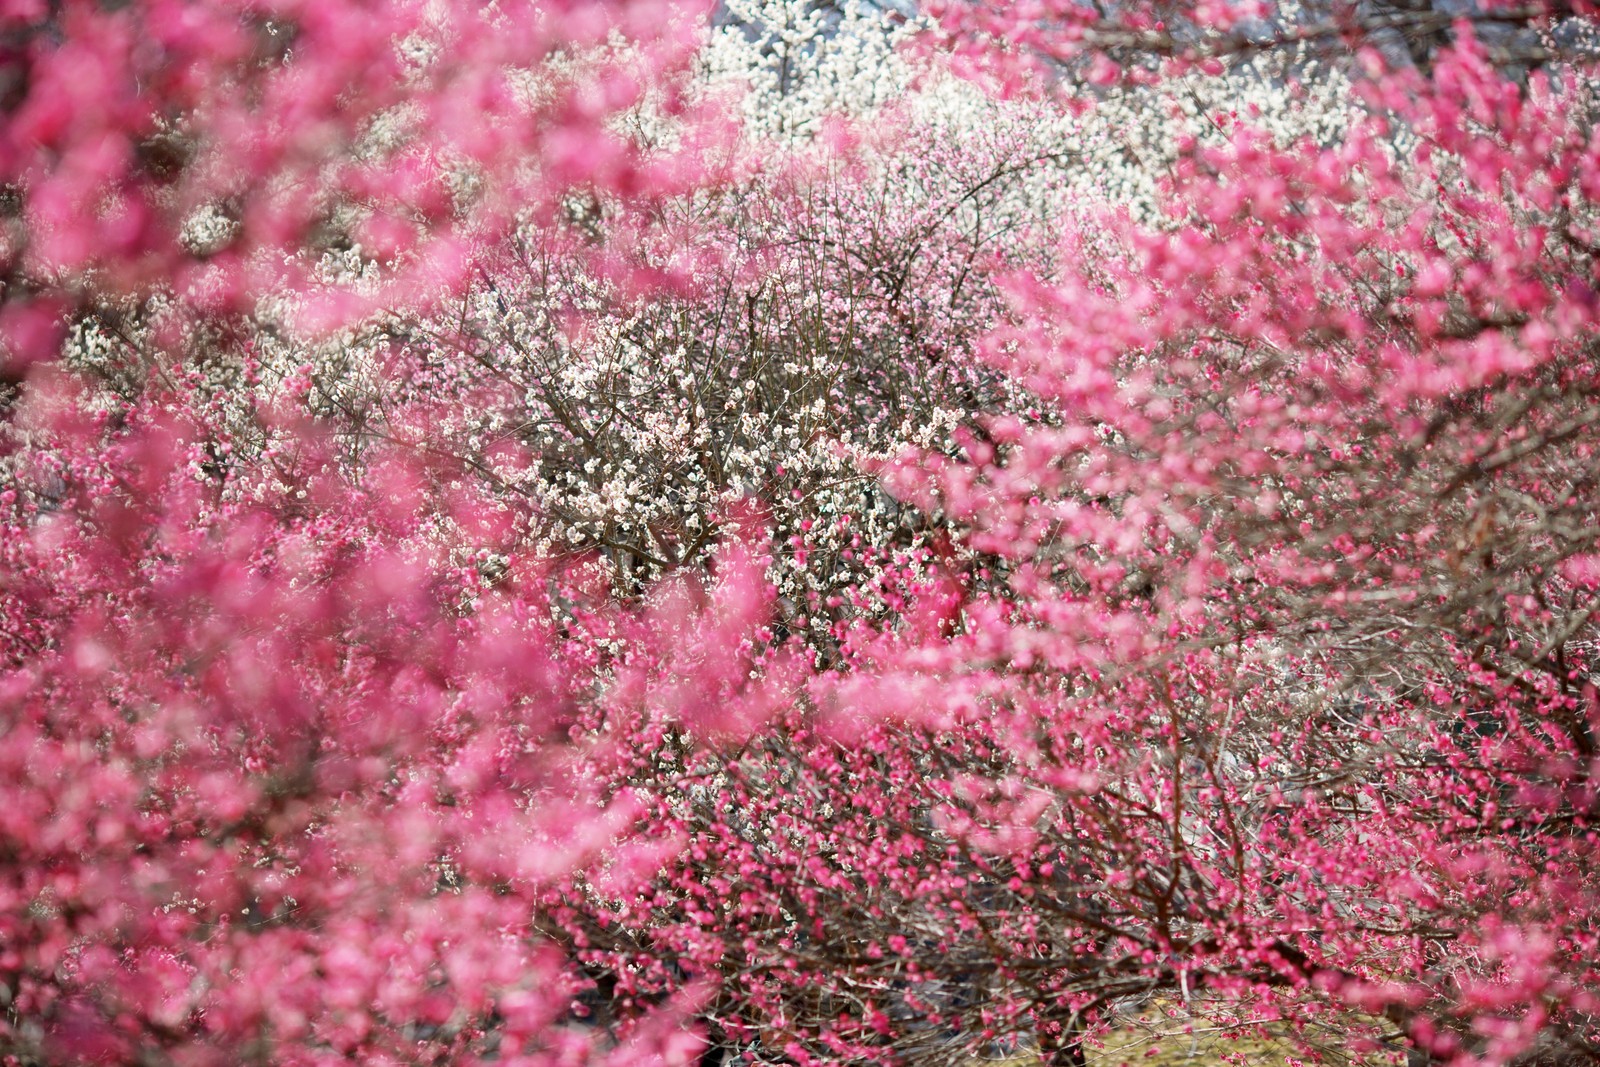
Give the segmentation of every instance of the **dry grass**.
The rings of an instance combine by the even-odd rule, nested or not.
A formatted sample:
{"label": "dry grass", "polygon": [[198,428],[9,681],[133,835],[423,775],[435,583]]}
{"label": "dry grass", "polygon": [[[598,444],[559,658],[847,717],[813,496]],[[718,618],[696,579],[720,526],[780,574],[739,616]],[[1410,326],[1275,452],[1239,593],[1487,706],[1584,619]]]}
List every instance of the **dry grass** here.
{"label": "dry grass", "polygon": [[[1308,1030],[1298,1037],[1282,1024],[1269,1022],[1222,1026],[1213,1021],[1199,1019],[1173,1005],[1151,1004],[1119,1025],[1086,1050],[1088,1067],[1403,1067],[1406,1057],[1397,1049],[1385,1048],[1359,1053],[1351,1049],[1345,1031],[1329,1027]],[[1036,1067],[1038,1061],[1028,1054],[1001,1061],[1002,1067]],[[1363,1020],[1350,1020],[1358,1029]]]}

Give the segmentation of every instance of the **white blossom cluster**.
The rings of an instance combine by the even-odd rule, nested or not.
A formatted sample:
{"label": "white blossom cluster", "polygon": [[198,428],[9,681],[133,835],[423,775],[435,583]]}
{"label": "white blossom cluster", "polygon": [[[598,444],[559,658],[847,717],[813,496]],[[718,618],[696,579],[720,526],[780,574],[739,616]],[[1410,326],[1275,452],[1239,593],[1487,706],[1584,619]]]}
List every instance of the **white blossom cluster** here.
{"label": "white blossom cluster", "polygon": [[[697,299],[627,302],[575,268],[562,275],[559,290],[585,310],[583,330],[566,330],[534,278],[497,277],[452,311],[461,329],[440,350],[441,364],[465,354],[473,367],[489,367],[506,388],[494,404],[463,405],[457,425],[436,428],[534,508],[534,551],[553,556],[599,553],[618,592],[636,592],[664,572],[704,560],[751,503],[764,511],[779,548],[772,576],[796,620],[895,555],[914,550],[927,525],[880,490],[869,465],[911,447],[948,450],[955,426],[971,418],[968,401],[984,383],[958,363],[907,370],[903,325],[865,308],[852,310],[842,290],[861,278],[837,277],[829,288],[815,286],[819,263],[808,255],[784,264],[767,259],[765,279],[741,286],[736,276],[709,277]],[[453,387],[471,388],[464,376]]]}
{"label": "white blossom cluster", "polygon": [[841,115],[864,115],[902,99],[912,90],[918,71],[902,52],[920,26],[898,10],[859,0],[820,4],[809,0],[723,0],[704,54],[705,73],[709,84],[732,83],[743,89],[740,103],[747,128],[753,135],[780,141],[806,138],[817,134],[826,120]]}
{"label": "white blossom cluster", "polygon": [[1049,181],[1049,192],[1034,190],[1033,203],[1063,211],[1062,189],[1076,202],[1091,202],[1127,212],[1140,221],[1161,224],[1160,189],[1182,152],[1225,144],[1244,125],[1283,145],[1306,139],[1323,147],[1340,141],[1358,107],[1344,58],[1320,54],[1311,47],[1270,49],[1233,57],[1212,75],[1197,70],[1148,86],[1078,95],[1090,105],[1081,114],[1048,94],[1005,100],[941,69],[936,58],[911,47],[918,34],[930,28],[916,14],[860,0],[725,0],[705,56],[709,84],[738,87],[743,117],[751,137],[789,143],[817,136],[829,118],[846,117],[872,125],[898,109],[910,109],[930,142],[948,138],[960,144],[1011,137],[1019,150],[1053,166],[1034,168],[1027,182]]}

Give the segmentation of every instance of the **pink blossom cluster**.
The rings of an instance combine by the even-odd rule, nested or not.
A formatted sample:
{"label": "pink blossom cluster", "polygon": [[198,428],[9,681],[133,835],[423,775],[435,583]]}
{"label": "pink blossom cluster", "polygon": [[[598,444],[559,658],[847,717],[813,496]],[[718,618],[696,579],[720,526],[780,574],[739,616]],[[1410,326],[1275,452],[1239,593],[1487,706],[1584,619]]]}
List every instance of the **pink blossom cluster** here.
{"label": "pink blossom cluster", "polygon": [[[0,972],[8,1007],[0,1044],[9,1062],[333,1062],[338,1061],[571,1062],[648,1060],[694,1043],[690,1030],[627,1031],[597,1049],[568,1009],[581,977],[533,926],[543,893],[601,858],[617,885],[657,867],[670,838],[630,832],[649,803],[586,769],[611,758],[592,725],[641,705],[672,706],[680,721],[758,724],[771,713],[765,682],[750,682],[754,627],[764,608],[760,559],[730,547],[713,588],[664,599],[637,621],[600,604],[551,603],[557,577],[511,546],[515,531],[492,501],[400,451],[373,458],[359,487],[340,474],[336,451],[309,429],[266,464],[297,489],[262,488],[257,472],[214,478],[202,428],[154,405],[129,412],[121,429],[85,417],[71,382],[36,374],[7,427],[28,449],[8,452],[5,510],[4,704]],[[508,562],[493,574],[452,557],[455,536],[506,550]],[[628,663],[568,631],[609,626],[630,635]],[[711,671],[724,672],[726,686],[706,688]]]}
{"label": "pink blossom cluster", "polygon": [[306,288],[314,272],[305,252],[350,246],[390,270],[380,294],[325,293],[306,314],[314,322],[333,323],[363,308],[425,299],[460,282],[475,247],[510,228],[521,214],[544,214],[573,185],[590,184],[619,193],[680,187],[679,160],[661,153],[647,159],[606,121],[631,107],[691,55],[697,37],[690,9],[663,2],[466,5],[416,2],[143,2],[112,5],[15,0],[0,8],[0,174],[5,220],[0,257],[7,281],[0,330],[12,363],[47,357],[63,316],[97,295],[165,288],[212,312],[248,309],[266,293]]}

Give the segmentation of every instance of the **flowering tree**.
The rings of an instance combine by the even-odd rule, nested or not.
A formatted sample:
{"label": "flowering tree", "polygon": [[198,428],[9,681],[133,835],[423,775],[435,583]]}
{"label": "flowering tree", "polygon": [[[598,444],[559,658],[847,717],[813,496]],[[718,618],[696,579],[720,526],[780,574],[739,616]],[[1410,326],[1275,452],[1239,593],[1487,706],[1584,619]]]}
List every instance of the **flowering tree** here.
{"label": "flowering tree", "polygon": [[697,842],[650,894],[557,913],[635,989],[674,985],[650,959],[723,980],[710,1018],[753,1056],[820,1061],[960,1058],[1023,1034],[1050,1060],[1082,1063],[1084,1043],[1124,1000],[1160,993],[1223,1019],[1336,1020],[1359,1040],[1404,1043],[1416,1060],[1593,1055],[1596,1042],[1595,719],[1593,602],[1594,112],[1586,67],[1552,65],[1516,83],[1464,22],[1425,65],[1364,81],[1340,143],[1280,142],[1247,128],[1177,154],[1156,230],[1110,212],[1069,239],[1053,273],[1012,275],[1010,308],[983,356],[1041,404],[1038,419],[986,418],[959,459],[916,451],[888,480],[911,503],[965,527],[972,563],[945,556],[945,575],[900,576],[897,626],[850,628],[844,673],[819,677],[788,733],[726,755],[681,748],[629,772],[662,784],[659,817]]}
{"label": "flowering tree", "polygon": [[[1339,1002],[1389,1014],[1425,1055],[1513,1057],[1543,1037],[1580,1055],[1593,1049],[1595,741],[1588,561],[1593,549],[1589,485],[1594,226],[1591,83],[1581,64],[1509,82],[1463,23],[1423,73],[1391,73],[1369,87],[1372,111],[1337,148],[1277,147],[1249,131],[1184,159],[1165,203],[1175,224],[1161,233],[1124,228],[1110,256],[1102,232],[1083,242],[1082,273],[1013,280],[1014,311],[987,351],[1053,407],[1045,427],[998,420],[938,475],[907,467],[894,481],[926,507],[936,502],[972,524],[975,546],[1009,561],[973,581],[994,584],[959,607],[959,636],[882,677],[865,670],[836,690],[834,708],[897,703],[911,721],[1002,721],[1003,772],[962,780],[944,834],[975,853],[1003,907],[972,919],[977,946],[1049,944],[1045,1000],[1033,1013],[1045,1049],[1125,993],[1154,989]],[[906,660],[898,639],[871,658],[879,667]],[[1068,886],[1038,882],[1043,863],[1068,872]]]}
{"label": "flowering tree", "polygon": [[[454,1062],[682,1062],[697,1042],[673,1005],[594,1046],[568,1010],[584,976],[530,925],[542,893],[605,851],[608,885],[621,888],[658,865],[672,842],[629,832],[647,803],[585,768],[609,760],[594,722],[667,699],[677,676],[726,674],[711,703],[683,695],[674,705],[679,721],[749,729],[774,713],[768,694],[783,694],[783,662],[766,656],[761,684],[749,680],[764,603],[761,560],[732,546],[718,558],[718,580],[703,597],[663,598],[642,620],[548,599],[554,585],[538,562],[514,550],[515,528],[498,501],[396,448],[371,456],[360,487],[341,472],[337,449],[308,433],[261,468],[219,477],[202,428],[154,404],[122,414],[130,425],[102,438],[85,433],[83,399],[68,384],[34,378],[7,431],[5,510],[6,610],[0,622],[5,667],[3,928],[1,1051],[12,1062],[322,1062],[426,1057]],[[623,633],[641,666],[607,661],[595,643],[571,638],[583,626]],[[481,550],[504,552],[507,564],[486,572]]]}
{"label": "flowering tree", "polygon": [[[700,1044],[770,1062],[935,1062],[1017,1049],[1073,1064],[1122,1004],[1154,993],[1221,1020],[1338,1021],[1359,1042],[1403,1044],[1417,1060],[1595,1054],[1600,925],[1596,876],[1594,337],[1600,150],[1581,8],[943,5],[944,51],[884,62],[864,11],[730,5],[706,66],[753,45],[749,95],[795,108],[733,129],[687,59],[695,33],[653,33],[654,6],[8,5],[6,37],[4,343],[14,384],[1,417],[0,1052],[18,1062],[686,1061]],[[1025,102],[1000,105],[941,76],[949,60]],[[825,117],[852,95],[795,75],[871,87],[854,122]],[[1128,113],[1157,116],[1155,134],[1119,135]]]}
{"label": "flowering tree", "polygon": [[[974,341],[1000,308],[991,278],[996,265],[1048,267],[1047,219],[1063,194],[1068,116],[1040,129],[1037,109],[988,109],[982,132],[950,117],[943,101],[916,98],[872,109],[871,123],[839,116],[824,139],[778,142],[758,124],[732,143],[716,189],[638,207],[617,198],[574,199],[564,228],[524,227],[497,257],[481,259],[474,286],[429,312],[387,315],[315,348],[265,337],[284,373],[304,376],[309,408],[345,427],[352,443],[401,437],[464,458],[478,474],[525,500],[540,553],[567,557],[599,551],[620,594],[637,595],[664,573],[700,563],[740,498],[760,496],[776,526],[776,581],[788,619],[826,644],[833,611],[825,602],[932,535],[933,522],[882,493],[867,468],[910,446],[954,450],[953,430],[981,411],[1024,409],[1028,400],[974,358]],[[101,330],[88,361],[117,378],[122,342]],[[662,278],[686,260],[692,270],[642,294],[626,281],[651,272]],[[403,430],[395,421],[424,401],[427,417]],[[719,99],[731,92],[719,77],[701,91]]]}
{"label": "flowering tree", "polygon": [[[687,57],[686,20],[661,7],[577,4],[565,9],[394,4],[30,4],[0,6],[0,347],[8,380],[0,409],[0,747],[6,810],[0,835],[0,1053],[9,1063],[214,1062],[685,1060],[696,1042],[676,1005],[596,1044],[567,1011],[582,975],[529,925],[536,896],[605,846],[616,885],[653,866],[665,842],[632,838],[637,802],[581,768],[604,743],[575,743],[568,732],[658,692],[662,679],[567,637],[583,615],[608,616],[521,549],[519,517],[447,459],[406,442],[367,443],[358,464],[341,445],[343,426],[307,420],[298,361],[285,366],[272,337],[344,325],[375,306],[418,309],[456,290],[474,256],[516,225],[551,215],[578,183],[617,196],[672,189],[675,163],[607,124],[649,89],[657,109],[675,109],[667,75]],[[649,662],[732,672],[716,707],[748,725],[769,713],[748,677],[762,604],[761,564],[734,546],[718,559],[718,582],[698,598],[666,599],[640,623],[609,615]],[[686,722],[710,708],[682,700]]]}

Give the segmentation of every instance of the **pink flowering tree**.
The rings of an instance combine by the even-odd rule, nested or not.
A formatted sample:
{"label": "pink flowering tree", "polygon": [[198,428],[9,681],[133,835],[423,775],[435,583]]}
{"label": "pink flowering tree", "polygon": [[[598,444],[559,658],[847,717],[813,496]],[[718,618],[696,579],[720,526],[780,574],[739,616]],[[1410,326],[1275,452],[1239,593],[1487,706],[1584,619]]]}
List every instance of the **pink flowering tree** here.
{"label": "pink flowering tree", "polygon": [[[1181,143],[1150,226],[1108,208],[1067,227],[1053,269],[1009,275],[1010,308],[981,347],[985,361],[1038,401],[1036,413],[976,418],[960,458],[915,450],[885,476],[904,500],[961,531],[932,571],[892,572],[893,625],[857,615],[838,626],[847,669],[816,678],[784,729],[728,752],[679,741],[651,751],[627,772],[660,796],[657,817],[694,842],[649,892],[630,899],[571,893],[553,917],[633,1001],[676,987],[680,972],[719,979],[705,1014],[725,1044],[770,1061],[952,1061],[1025,1043],[1051,1062],[1083,1063],[1087,1043],[1123,1006],[1154,994],[1227,1027],[1335,1025],[1355,1052],[1403,1048],[1416,1062],[1593,1056],[1596,1042],[1597,781],[1592,489],[1596,190],[1591,73],[1580,60],[1509,78],[1499,55],[1460,20],[1426,62],[1397,70],[1369,51],[1346,133],[1334,144],[1276,140],[1245,122],[1218,140]],[[1517,12],[1537,32],[1582,33]]]}
{"label": "pink flowering tree", "polygon": [[[838,22],[792,7],[749,19],[797,112],[738,132],[717,121],[724,96],[692,90],[694,32],[656,5],[56,5],[8,3],[0,96],[6,393],[0,413],[0,1054],[17,1063],[684,1062],[703,1051],[770,1062],[946,1062],[1017,1051],[1076,1065],[1123,1007],[1149,997],[1229,1027],[1337,1025],[1354,1052],[1403,1047],[1417,1062],[1596,1054],[1600,982],[1594,488],[1599,143],[1585,8],[940,5],[929,67],[872,84],[895,104],[842,123],[788,77],[795,63],[848,53]],[[925,117],[947,59],[1067,124],[1061,150],[1029,155],[989,116],[942,141]],[[1162,108],[1172,136],[1115,140],[1131,99]],[[1297,112],[1315,58],[1339,73],[1321,116]],[[894,512],[876,527],[838,503],[840,479]],[[1245,81],[1284,92],[1220,110]]]}
{"label": "pink flowering tree", "polygon": [[[585,766],[608,759],[591,726],[640,702],[660,704],[680,676],[722,672],[725,685],[679,695],[679,720],[747,730],[773,713],[762,678],[782,678],[782,664],[755,644],[766,603],[760,550],[729,542],[707,586],[663,596],[635,619],[525,552],[526,516],[417,436],[347,446],[348,424],[307,417],[305,376],[279,355],[385,308],[419,311],[458,290],[471,264],[515,228],[558,217],[573,190],[624,198],[673,190],[693,138],[651,150],[614,123],[646,96],[665,115],[680,109],[673,85],[696,35],[691,12],[650,5],[496,6],[384,4],[33,4],[0,6],[0,530],[0,749],[6,809],[0,836],[0,1055],[7,1063],[682,1062],[695,1054],[691,991],[623,1027],[594,1032],[569,1010],[585,979],[567,953],[531,926],[540,895],[602,855],[615,886],[656,868],[673,839],[637,831],[644,802]],[[630,662],[579,633],[627,634]],[[413,402],[396,426],[423,430],[429,409]]]}
{"label": "pink flowering tree", "polygon": [[[1299,1015],[1337,1004],[1386,1016],[1419,1057],[1508,1059],[1536,1049],[1594,1053],[1596,780],[1591,465],[1595,207],[1592,81],[1581,61],[1510,81],[1464,20],[1426,69],[1386,73],[1362,86],[1370,111],[1337,146],[1278,145],[1245,127],[1220,148],[1193,146],[1176,165],[1163,201],[1171,224],[1154,231],[1111,220],[1078,238],[1061,274],[1012,278],[1013,312],[988,343],[989,358],[1050,404],[1043,425],[993,419],[953,464],[920,456],[890,476],[913,501],[961,516],[976,548],[1004,562],[961,575],[930,606],[958,636],[931,644],[875,636],[868,669],[828,687],[835,720],[866,704],[938,730],[982,728],[1008,756],[997,774],[957,774],[940,834],[972,857],[1000,907],[967,925],[974,948],[1014,981],[1029,940],[1047,963],[1025,986],[1040,1047],[1072,1056],[1077,1031],[1125,995],[1155,990]],[[927,968],[955,955],[940,942]]]}
{"label": "pink flowering tree", "polygon": [[[592,769],[613,761],[597,722],[670,701],[684,726],[750,730],[773,714],[787,668],[768,654],[756,682],[758,624],[766,610],[761,558],[734,545],[719,554],[711,586],[662,596],[641,619],[573,599],[573,587],[515,548],[517,524],[497,499],[472,489],[449,464],[422,465],[408,449],[374,450],[359,485],[351,482],[332,443],[309,430],[255,468],[220,474],[203,426],[156,403],[121,413],[114,433],[69,379],[35,375],[6,428],[4,511],[5,606],[0,626],[4,697],[0,985],[7,999],[0,1048],[8,1062],[314,1063],[423,1057],[448,1062],[685,1062],[699,1040],[682,1022],[693,992],[601,1033],[570,1012],[586,980],[567,953],[532,926],[543,894],[604,857],[605,883],[620,892],[677,848],[672,837],[634,832],[650,804]],[[581,634],[592,631],[626,636],[631,657],[621,662]]]}

